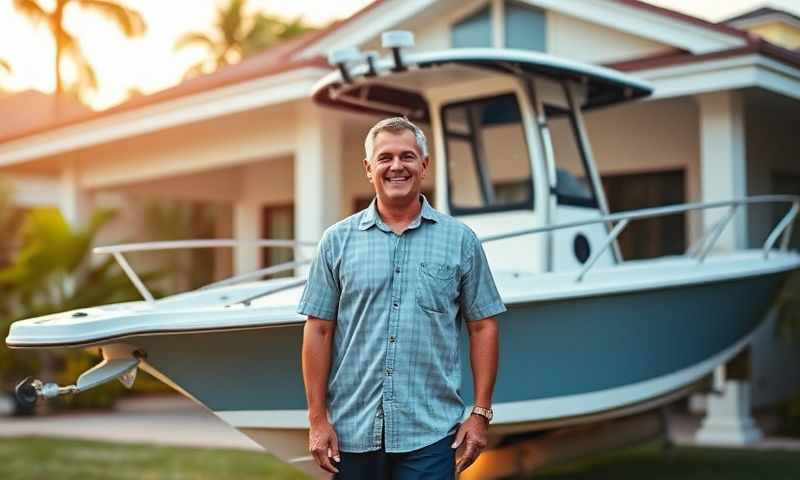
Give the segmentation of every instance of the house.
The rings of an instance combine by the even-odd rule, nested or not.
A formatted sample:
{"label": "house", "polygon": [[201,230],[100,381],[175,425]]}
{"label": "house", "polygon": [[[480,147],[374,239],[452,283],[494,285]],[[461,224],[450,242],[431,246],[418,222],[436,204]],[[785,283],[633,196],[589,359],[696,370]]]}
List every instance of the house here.
{"label": "house", "polygon": [[[655,87],[654,95],[646,100],[585,115],[596,161],[608,190],[612,211],[673,203],[714,201],[768,193],[800,193],[800,163],[793,156],[800,146],[795,130],[800,108],[800,53],[792,50],[800,30],[796,16],[772,10],[760,10],[717,24],[634,0],[377,0],[351,17],[328,28],[265,51],[242,62],[151,95],[136,98],[114,108],[0,130],[0,174],[56,187],[41,198],[44,203],[56,202],[70,221],[81,225],[93,207],[112,201],[121,207],[141,198],[174,199],[221,206],[215,236],[245,240],[287,236],[315,241],[328,225],[362,207],[372,193],[360,170],[363,136],[376,118],[323,109],[311,103],[310,89],[330,69],[324,57],[331,49],[355,45],[363,51],[379,50],[381,32],[397,29],[414,31],[417,50],[469,47],[521,48],[608,66],[645,79]],[[776,344],[768,323],[752,348],[754,403],[770,403],[800,385],[800,369],[774,368],[776,364],[800,366],[800,351]],[[640,227],[653,239],[649,243],[623,239],[624,254],[641,257],[682,251],[725,212],[711,211],[682,220],[655,221]],[[760,245],[782,210],[756,207],[738,213],[719,241],[720,249]],[[214,265],[218,276],[254,270],[265,261],[257,246],[241,246],[230,256],[219,252]],[[135,228],[136,219],[123,215],[117,228]],[[436,178],[429,178],[424,188],[433,192]],[[574,176],[585,175],[577,165]]]}

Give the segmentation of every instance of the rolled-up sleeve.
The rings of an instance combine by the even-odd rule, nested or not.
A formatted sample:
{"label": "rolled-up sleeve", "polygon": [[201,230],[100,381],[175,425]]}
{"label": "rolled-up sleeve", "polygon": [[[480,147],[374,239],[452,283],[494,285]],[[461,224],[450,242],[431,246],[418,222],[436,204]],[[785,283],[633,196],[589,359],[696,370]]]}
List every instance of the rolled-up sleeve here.
{"label": "rolled-up sleeve", "polygon": [[462,261],[461,293],[460,303],[461,315],[467,321],[479,320],[497,315],[507,311],[497,289],[481,244],[473,232],[464,251],[464,257]]}
{"label": "rolled-up sleeve", "polygon": [[317,254],[311,265],[306,285],[297,308],[299,314],[316,317],[322,319],[336,321],[340,295],[340,286],[331,263],[329,253],[329,236],[325,234],[320,242]]}

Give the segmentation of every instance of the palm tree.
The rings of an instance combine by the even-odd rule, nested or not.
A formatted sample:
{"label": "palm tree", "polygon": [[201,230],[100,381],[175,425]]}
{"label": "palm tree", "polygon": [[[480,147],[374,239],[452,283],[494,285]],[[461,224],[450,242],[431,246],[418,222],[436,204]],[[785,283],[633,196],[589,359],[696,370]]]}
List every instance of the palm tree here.
{"label": "palm tree", "polygon": [[15,7],[34,24],[45,23],[54,39],[55,45],[55,91],[57,95],[65,91],[62,76],[62,59],[67,58],[74,63],[78,71],[78,89],[97,90],[97,81],[94,71],[83,54],[82,50],[76,37],[65,29],[64,22],[64,13],[67,6],[74,5],[100,14],[116,24],[126,37],[131,37],[142,35],[146,30],[146,25],[140,13],[117,3],[112,0],[55,0],[55,6],[51,12],[39,4],[39,0],[14,0]]}
{"label": "palm tree", "polygon": [[179,50],[192,46],[199,46],[208,50],[209,57],[192,66],[186,73],[187,77],[209,72],[233,63],[284,40],[289,39],[313,30],[303,22],[302,17],[296,17],[288,21],[283,20],[276,16],[259,13],[249,16],[244,11],[247,0],[231,0],[227,6],[218,8],[213,34],[209,35],[203,32],[187,32],[176,41],[175,50]]}

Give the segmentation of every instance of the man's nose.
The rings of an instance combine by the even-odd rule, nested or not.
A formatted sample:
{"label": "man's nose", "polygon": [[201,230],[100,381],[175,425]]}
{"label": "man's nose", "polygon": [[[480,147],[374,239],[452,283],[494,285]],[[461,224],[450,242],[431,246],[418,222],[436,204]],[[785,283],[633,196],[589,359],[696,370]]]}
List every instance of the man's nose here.
{"label": "man's nose", "polygon": [[397,155],[392,157],[392,161],[390,167],[391,170],[399,170],[403,168],[403,166],[399,155]]}

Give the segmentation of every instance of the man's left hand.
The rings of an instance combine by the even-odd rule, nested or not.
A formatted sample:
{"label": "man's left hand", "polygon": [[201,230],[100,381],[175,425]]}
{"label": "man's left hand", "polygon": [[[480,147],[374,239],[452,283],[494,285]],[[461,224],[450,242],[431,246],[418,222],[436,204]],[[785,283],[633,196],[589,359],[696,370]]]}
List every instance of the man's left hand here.
{"label": "man's left hand", "polygon": [[452,448],[457,449],[464,442],[466,446],[463,455],[458,459],[456,464],[457,472],[459,473],[471,466],[478,457],[487,444],[487,439],[488,421],[484,418],[473,414],[459,426]]}

